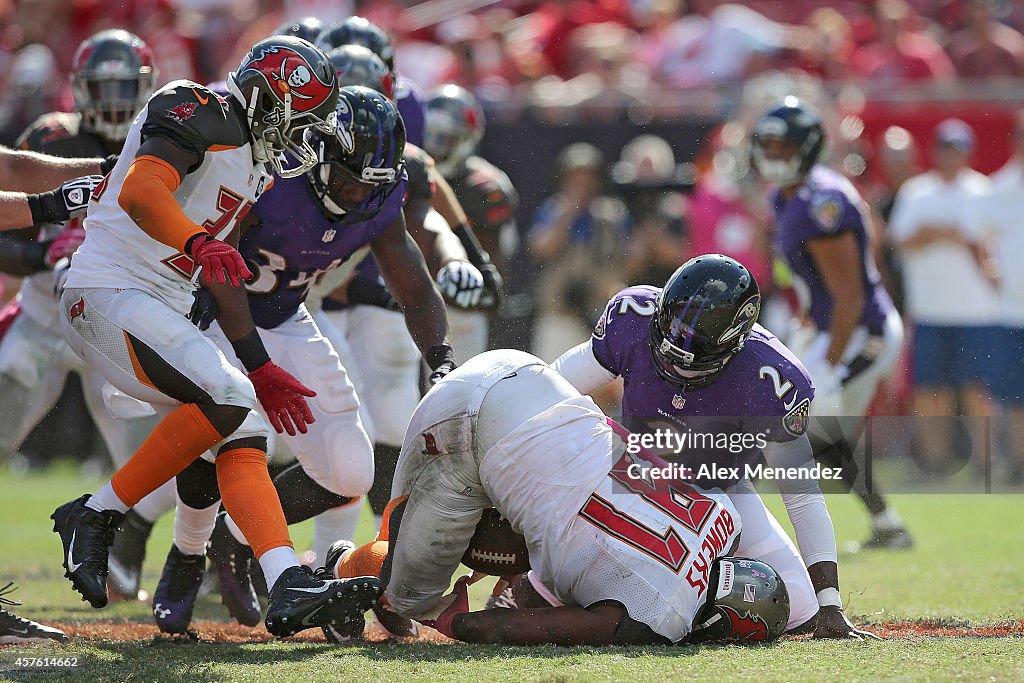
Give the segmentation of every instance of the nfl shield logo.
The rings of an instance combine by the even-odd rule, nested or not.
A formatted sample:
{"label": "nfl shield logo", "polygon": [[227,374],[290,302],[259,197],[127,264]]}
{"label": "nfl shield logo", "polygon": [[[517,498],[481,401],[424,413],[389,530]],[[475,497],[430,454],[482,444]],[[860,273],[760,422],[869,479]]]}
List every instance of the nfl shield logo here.
{"label": "nfl shield logo", "polygon": [[327,243],[332,242],[336,234],[336,230],[332,228],[325,231],[322,238],[322,242]]}
{"label": "nfl shield logo", "polygon": [[678,410],[682,408],[685,404],[685,400],[683,396],[679,394],[675,394],[672,399],[671,403],[672,407]]}

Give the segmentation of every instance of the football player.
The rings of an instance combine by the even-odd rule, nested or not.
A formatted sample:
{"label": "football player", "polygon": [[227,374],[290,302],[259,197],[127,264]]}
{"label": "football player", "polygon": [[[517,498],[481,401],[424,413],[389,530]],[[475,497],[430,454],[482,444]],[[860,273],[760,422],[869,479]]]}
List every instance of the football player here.
{"label": "football player", "polygon": [[[408,189],[403,159],[405,148],[403,123],[393,103],[381,94],[360,86],[345,86],[339,90],[336,136],[313,130],[309,140],[318,153],[318,163],[302,177],[281,180],[259,200],[243,223],[239,249],[256,275],[247,285],[249,308],[264,343],[281,365],[317,393],[309,401],[315,422],[285,441],[299,461],[273,478],[289,525],[351,502],[368,491],[374,478],[373,448],[359,417],[357,394],[330,340],[325,338],[303,304],[309,292],[322,275],[342,265],[353,254],[368,244],[404,314],[404,321],[437,380],[454,366],[443,302],[433,285],[420,251],[406,231],[403,209]],[[201,472],[213,465],[199,459],[178,476],[179,516],[189,521],[176,524],[176,537],[153,601],[158,625],[166,632],[186,632],[204,568],[204,550],[219,503],[216,487],[204,486],[211,478]],[[259,608],[248,573],[252,558],[243,533],[230,514],[222,520],[231,536],[214,545],[224,604],[242,624],[258,620]],[[227,356],[231,346],[221,326],[210,327],[209,336]],[[192,318],[203,327],[213,316],[210,308],[197,305]]]}
{"label": "football player", "polygon": [[[520,351],[496,350],[475,356],[432,388],[418,406],[410,424],[397,471],[388,531],[389,551],[381,570],[387,608],[462,641],[513,644],[669,644],[687,639],[772,640],[782,633],[789,617],[785,584],[768,564],[729,557],[744,525],[732,500],[719,489],[700,489],[677,477],[660,478],[668,464],[642,449],[631,448],[631,433],[604,416],[597,407],[540,359]],[[451,596],[443,597],[485,509],[495,507],[525,539],[535,584],[548,599],[544,607],[468,613],[467,578],[459,579]],[[335,571],[348,574],[348,563],[360,563],[362,548],[343,554]],[[649,477],[651,467],[663,470]]]}
{"label": "football player", "polygon": [[[105,607],[108,546],[125,513],[145,496],[186,469],[207,451],[216,452],[215,475],[224,503],[252,543],[271,590],[265,624],[273,635],[286,636],[306,628],[350,620],[370,607],[377,594],[377,580],[362,579],[344,583],[323,582],[297,563],[281,505],[267,470],[266,454],[270,428],[255,407],[260,401],[276,430],[304,433],[314,418],[304,398],[316,395],[272,361],[250,318],[242,282],[252,275],[234,245],[237,224],[273,181],[273,176],[294,177],[317,165],[317,153],[302,136],[309,129],[334,133],[337,80],[325,54],[304,40],[277,36],[256,44],[229,78],[227,98],[189,80],[172,82],[153,95],[130,127],[119,162],[92,195],[85,240],[72,261],[61,303],[63,329],[72,349],[100,371],[119,391],[151,404],[163,418],[148,439],[100,491],[61,505],[51,516],[63,544],[66,575],[92,607]],[[220,349],[185,317],[193,303],[194,283],[200,277],[219,307],[218,323],[248,375],[235,368]]]}
{"label": "football player", "polygon": [[719,452],[701,448],[684,449],[679,460],[700,475],[700,465],[715,464],[719,469],[696,479],[725,486],[745,523],[738,553],[758,558],[774,566],[788,587],[792,608],[787,629],[814,627],[818,637],[864,637],[844,615],[840,598],[834,530],[817,479],[779,479],[778,484],[804,557],[762,502],[746,474],[744,465],[754,464],[763,453],[770,467],[806,466],[812,451],[806,433],[809,409],[816,392],[800,361],[773,335],[757,323],[761,297],[757,283],[745,267],[725,255],[697,256],[680,267],[663,288],[641,285],[625,289],[610,300],[590,340],[566,352],[553,365],[579,392],[590,393],[621,376],[624,380],[622,410],[626,427],[643,434],[666,428],[726,435],[731,446]]}
{"label": "football player", "polygon": [[[874,262],[869,209],[849,180],[818,162],[826,141],[821,119],[810,107],[794,97],[787,97],[782,103],[768,110],[755,124],[751,137],[751,161],[760,176],[775,187],[774,252],[786,261],[793,274],[801,305],[812,323],[792,342],[815,384],[816,394],[812,415],[836,419],[837,435],[820,436],[826,445],[825,459],[842,459],[862,422],[877,386],[894,365],[903,341],[902,321],[882,283]],[[845,466],[844,477],[871,513],[872,535],[862,548],[908,548],[912,541],[897,513],[876,490],[869,490],[857,467]]]}
{"label": "football player", "polygon": [[[408,420],[420,397],[420,360],[415,344],[406,332],[404,321],[381,279],[372,254],[362,260],[352,281],[326,296],[318,320],[326,335],[331,338],[351,374],[363,407],[364,421],[374,442],[375,478],[367,499],[378,521],[390,497],[391,483]],[[409,231],[422,247],[428,263],[450,307],[461,308],[476,306],[483,293],[485,280],[448,224],[466,225],[466,215],[445,179],[438,174],[432,158],[423,150],[407,142],[404,162],[409,176],[408,197],[404,211]],[[393,99],[393,74],[378,56],[362,45],[346,45],[335,49],[328,55],[335,66],[340,84],[365,85]],[[358,520],[358,503],[316,517],[314,549],[320,559],[330,543],[337,538],[351,538]],[[325,289],[334,289],[326,278]]]}
{"label": "football player", "polygon": [[[514,215],[518,199],[515,190],[506,174],[476,153],[483,136],[485,121],[483,109],[471,92],[454,84],[441,85],[429,93],[427,99],[427,125],[425,149],[434,159],[440,172],[449,183],[468,215],[470,226],[458,226],[453,229],[458,234],[471,233],[479,237],[479,248],[467,247],[467,252],[478,255],[474,263],[481,271],[490,295],[487,308],[495,308],[500,298],[503,279],[497,267],[491,263],[490,254],[498,254],[502,263],[518,248],[518,235]],[[479,311],[453,311],[451,317],[454,343],[458,357],[467,358],[486,350],[488,343],[488,315]]]}
{"label": "football player", "polygon": [[[60,331],[54,269],[61,259],[71,256],[85,237],[80,217],[65,224],[49,223],[0,237],[0,271],[24,277],[18,296],[20,313],[0,344],[0,408],[7,417],[0,425],[0,461],[16,451],[28,434],[60,397],[69,371],[80,373],[87,407],[117,467],[122,466],[155,426],[155,419],[114,420],[105,406],[103,391],[106,380],[71,351]],[[152,93],[157,74],[148,45],[138,37],[123,30],[107,30],[86,39],[76,51],[71,79],[76,102],[74,113],[52,112],[35,121],[21,136],[17,145],[23,149],[69,158],[106,157],[118,154],[134,117]],[[131,554],[132,562],[111,562],[110,588],[122,596],[136,598],[147,536],[155,520],[174,505],[173,487],[169,482],[143,500],[127,514],[114,556]]]}

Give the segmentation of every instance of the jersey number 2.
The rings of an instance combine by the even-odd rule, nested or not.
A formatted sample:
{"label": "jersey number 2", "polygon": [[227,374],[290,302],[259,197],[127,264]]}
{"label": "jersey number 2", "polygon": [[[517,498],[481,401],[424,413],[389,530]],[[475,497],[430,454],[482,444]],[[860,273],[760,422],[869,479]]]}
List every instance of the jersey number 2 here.
{"label": "jersey number 2", "polygon": [[[678,574],[683,567],[690,552],[676,528],[670,525],[664,533],[660,533],[615,507],[611,501],[594,492],[578,514],[610,535],[643,552]],[[649,480],[628,476],[628,468],[634,461],[625,453],[612,469],[608,476],[628,490],[667,515],[685,528],[699,536],[717,504],[684,481]]]}

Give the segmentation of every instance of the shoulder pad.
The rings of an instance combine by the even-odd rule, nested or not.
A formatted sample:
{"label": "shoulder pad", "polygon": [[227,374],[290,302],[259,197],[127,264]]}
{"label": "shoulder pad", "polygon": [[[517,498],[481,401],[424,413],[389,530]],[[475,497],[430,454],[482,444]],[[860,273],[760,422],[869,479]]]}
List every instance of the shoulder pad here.
{"label": "shoulder pad", "polygon": [[145,121],[142,128],[143,139],[152,136],[164,136],[183,148],[201,155],[212,148],[241,147],[250,141],[244,122],[230,106],[226,99],[202,85],[189,81],[176,81],[169,84],[155,94],[148,102]]}

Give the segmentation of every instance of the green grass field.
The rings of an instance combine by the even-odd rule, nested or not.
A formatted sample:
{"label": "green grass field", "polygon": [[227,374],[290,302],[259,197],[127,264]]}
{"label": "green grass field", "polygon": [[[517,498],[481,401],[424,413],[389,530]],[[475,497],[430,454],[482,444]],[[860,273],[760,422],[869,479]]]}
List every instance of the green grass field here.
{"label": "green grass field", "polygon": [[[1024,680],[1024,579],[1024,536],[1018,526],[1024,510],[1024,495],[930,494],[893,497],[915,536],[914,550],[840,557],[844,602],[857,621],[891,631],[888,621],[921,621],[921,627],[950,626],[956,629],[1013,623],[1005,637],[899,637],[871,644],[787,640],[769,647],[591,648],[508,648],[430,643],[373,643],[342,648],[309,641],[242,644],[213,643],[183,644],[77,638],[66,646],[0,647],[0,680],[135,681],[371,681],[678,680],[701,677],[716,680]],[[16,477],[0,469],[0,585],[13,578],[21,587],[13,596],[26,603],[15,611],[33,619],[73,625],[91,623],[152,623],[148,604],[119,603],[97,612],[81,602],[62,575],[60,544],[47,517],[56,505],[95,488],[102,482],[85,478],[67,465],[43,473]],[[867,534],[867,521],[854,498],[831,494],[829,502],[840,546]],[[170,541],[171,523],[167,518],[158,525],[150,544],[144,586],[152,591]],[[18,657],[79,657],[77,669],[31,673],[15,666]],[[227,621],[227,614],[214,596],[197,605],[196,619]],[[297,549],[308,547],[312,529],[308,524],[292,528]],[[777,497],[765,497],[782,521],[786,516]],[[475,598],[478,605],[487,589],[478,583]],[[363,537],[371,534],[368,518],[361,529]]]}

